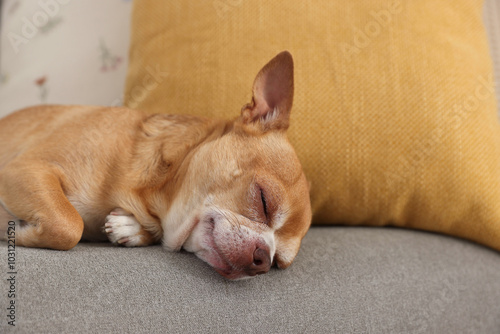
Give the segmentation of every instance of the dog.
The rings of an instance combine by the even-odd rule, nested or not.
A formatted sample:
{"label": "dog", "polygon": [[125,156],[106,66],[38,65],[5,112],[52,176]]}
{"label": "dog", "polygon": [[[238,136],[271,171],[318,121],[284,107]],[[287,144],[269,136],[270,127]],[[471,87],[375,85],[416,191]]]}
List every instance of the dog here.
{"label": "dog", "polygon": [[121,107],[68,106],[48,105],[32,107],[15,112],[0,120],[0,217],[4,232],[15,236],[15,245],[68,251],[81,240],[102,241],[109,239],[112,243],[129,247],[161,243],[169,250],[185,250],[195,254],[227,279],[243,279],[268,272],[272,266],[287,268],[297,255],[302,240],[310,226],[312,217],[308,183],[298,158],[286,135],[289,123],[294,91],[293,59],[289,52],[283,51],[260,70],[253,83],[253,98],[233,120],[218,120],[184,115],[150,114]]}

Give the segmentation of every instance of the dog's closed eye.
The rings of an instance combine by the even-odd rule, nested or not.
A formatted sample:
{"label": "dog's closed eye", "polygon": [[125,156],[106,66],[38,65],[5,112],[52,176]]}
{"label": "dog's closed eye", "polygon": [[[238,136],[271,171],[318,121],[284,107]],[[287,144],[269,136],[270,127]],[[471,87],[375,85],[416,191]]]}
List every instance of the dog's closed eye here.
{"label": "dog's closed eye", "polygon": [[258,184],[254,184],[250,193],[250,204],[249,206],[250,210],[248,218],[256,222],[259,222],[264,224],[269,225],[270,221],[270,213],[269,202],[268,197],[265,190]]}
{"label": "dog's closed eye", "polygon": [[261,201],[263,209],[264,214],[266,218],[266,222],[268,218],[268,216],[267,206],[266,199],[264,193],[262,189],[260,189]]}

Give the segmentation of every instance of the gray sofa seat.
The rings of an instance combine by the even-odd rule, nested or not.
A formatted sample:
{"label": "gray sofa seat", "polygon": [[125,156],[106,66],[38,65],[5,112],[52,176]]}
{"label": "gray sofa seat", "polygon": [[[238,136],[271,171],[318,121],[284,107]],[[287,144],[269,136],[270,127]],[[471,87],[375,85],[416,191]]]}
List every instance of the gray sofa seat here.
{"label": "gray sofa seat", "polygon": [[[68,252],[38,249],[17,248],[16,315],[18,333],[104,333],[119,332],[142,333],[500,333],[500,253],[482,246],[454,238],[424,232],[386,228],[315,227],[310,230],[294,263],[286,270],[273,269],[270,273],[252,279],[233,282],[221,277],[207,265],[188,252],[170,253],[157,246],[142,248],[115,247],[107,243],[82,243]],[[9,329],[4,314],[0,327],[2,333]],[[8,291],[7,279],[2,279],[1,292]],[[1,309],[6,313],[6,298],[1,298]],[[1,243],[0,252],[7,254],[6,244]]]}

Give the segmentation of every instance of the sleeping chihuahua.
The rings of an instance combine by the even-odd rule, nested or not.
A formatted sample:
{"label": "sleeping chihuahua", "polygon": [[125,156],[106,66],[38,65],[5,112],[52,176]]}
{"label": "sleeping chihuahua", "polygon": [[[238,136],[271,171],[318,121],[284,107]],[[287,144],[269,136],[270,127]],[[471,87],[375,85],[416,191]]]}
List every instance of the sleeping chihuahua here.
{"label": "sleeping chihuahua", "polygon": [[129,247],[150,245],[161,241],[168,250],[184,249],[194,253],[227,279],[239,279],[268,272],[273,263],[284,269],[291,264],[311,223],[311,212],[308,184],[296,155],[286,136],[293,99],[293,61],[289,52],[281,52],[258,73],[254,83],[252,101],[243,107],[240,116],[233,120],[215,120],[192,116],[156,114],[152,115],[124,108],[76,106],[39,106],[21,110],[0,120],[0,221],[4,234],[15,223],[15,244],[21,246],[69,250],[81,240],[97,241],[109,239],[113,243]]}

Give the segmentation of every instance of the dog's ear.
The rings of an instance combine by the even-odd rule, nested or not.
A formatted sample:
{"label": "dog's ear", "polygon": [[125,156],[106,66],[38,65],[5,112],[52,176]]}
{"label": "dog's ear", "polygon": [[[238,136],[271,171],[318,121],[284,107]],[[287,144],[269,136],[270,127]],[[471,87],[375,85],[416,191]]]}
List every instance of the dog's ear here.
{"label": "dog's ear", "polygon": [[245,124],[254,124],[259,126],[263,131],[274,130],[286,130],[289,125],[290,112],[292,107],[294,90],[293,67],[293,59],[288,50],[280,53],[261,69],[255,79],[253,87],[253,95],[251,103],[247,104],[242,108],[240,120]]}

